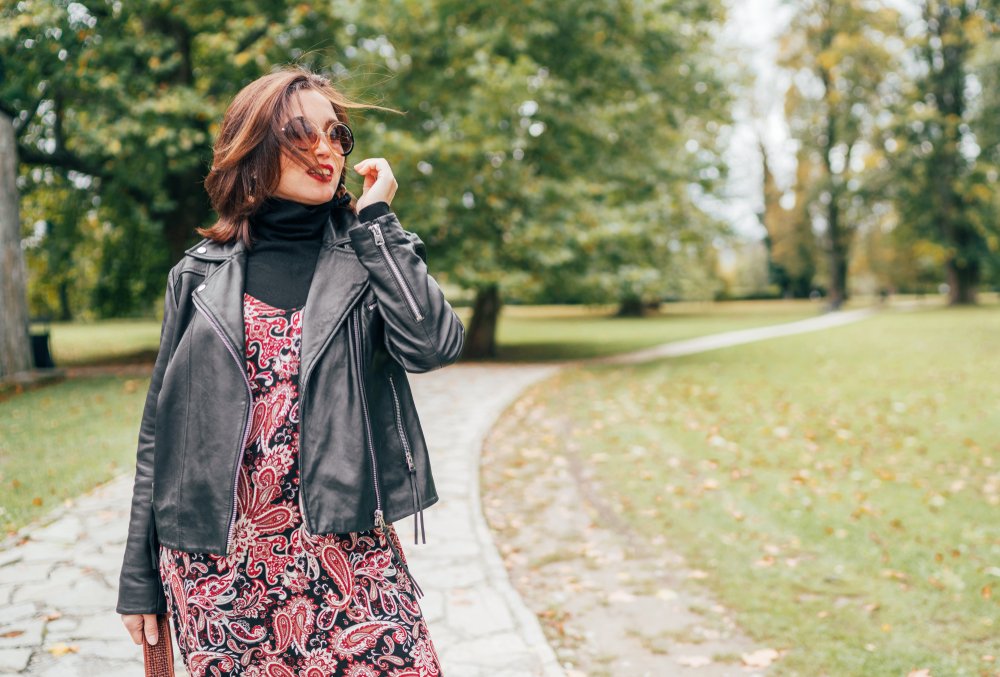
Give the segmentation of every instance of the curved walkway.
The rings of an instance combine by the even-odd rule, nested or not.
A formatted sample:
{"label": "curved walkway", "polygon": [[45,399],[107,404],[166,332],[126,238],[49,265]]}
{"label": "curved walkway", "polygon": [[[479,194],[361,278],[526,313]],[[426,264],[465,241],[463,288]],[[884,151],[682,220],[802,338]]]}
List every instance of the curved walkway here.
{"label": "curved walkway", "polygon": [[[443,666],[443,677],[556,677],[564,674],[535,617],[513,589],[482,512],[478,485],[480,449],[485,435],[504,408],[527,387],[567,364],[462,364],[410,378],[428,443],[434,456],[434,475],[441,501],[425,513],[428,544],[415,545],[407,538],[412,532],[412,517],[397,523],[411,570],[426,594],[420,601]],[[0,547],[0,675],[18,675],[131,677],[141,670],[141,648],[132,643],[114,610],[119,566],[124,548],[132,474],[127,472],[56,512],[45,526],[32,525]],[[871,311],[853,311],[782,325],[704,337],[597,361],[635,361],[691,352],[816,329],[866,317]]]}

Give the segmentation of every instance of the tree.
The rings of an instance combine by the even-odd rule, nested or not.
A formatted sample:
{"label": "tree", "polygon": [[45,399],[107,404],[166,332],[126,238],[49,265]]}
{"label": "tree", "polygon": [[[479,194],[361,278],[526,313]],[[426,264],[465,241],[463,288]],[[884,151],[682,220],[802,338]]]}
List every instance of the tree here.
{"label": "tree", "polygon": [[[124,315],[147,305],[161,294],[164,271],[196,237],[194,229],[213,220],[202,181],[209,168],[214,132],[229,100],[241,86],[291,58],[321,70],[337,61],[327,54],[340,51],[345,37],[331,3],[249,2],[177,3],[160,0],[78,3],[65,0],[23,0],[0,8],[0,108],[15,120],[17,147],[25,174],[35,168],[46,170],[39,180],[26,181],[32,190],[59,191],[74,186],[67,195],[82,206],[76,218],[95,218],[113,230],[101,255],[101,271],[91,299],[102,316]],[[50,215],[62,233],[75,233],[79,224],[66,221],[66,213]]]}
{"label": "tree", "polygon": [[415,223],[437,224],[427,231],[428,248],[454,281],[475,293],[465,356],[493,356],[496,321],[505,291],[527,298],[619,300],[626,304],[634,294],[655,299],[671,287],[676,247],[710,240],[714,225],[692,200],[692,184],[710,185],[722,176],[714,139],[704,123],[727,118],[725,91],[707,59],[707,32],[721,16],[721,3],[713,0],[674,2],[586,0],[574,3],[515,3],[439,0],[432,2],[392,2],[357,10],[358,66],[385,65],[393,74],[377,82],[388,103],[407,111],[406,117],[377,127],[376,153],[410,159],[396,165],[401,186],[415,196],[404,208]]}
{"label": "tree", "polygon": [[17,160],[15,136],[12,121],[7,115],[0,113],[0,314],[2,330],[0,334],[0,378],[31,369],[33,365],[27,328],[28,318],[25,288],[25,274],[21,246],[18,193],[16,188]]}
{"label": "tree", "polygon": [[1000,248],[996,192],[986,187],[996,181],[1000,147],[995,118],[997,94],[982,83],[996,83],[998,58],[990,53],[989,35],[997,31],[998,16],[996,3],[985,0],[923,0],[921,32],[915,40],[914,53],[919,74],[913,83],[906,108],[900,117],[895,139],[898,180],[894,193],[902,221],[899,237],[909,243],[926,241],[925,250],[935,244],[942,250],[951,305],[976,303],[977,288],[985,269],[994,264]]}
{"label": "tree", "polygon": [[816,258],[816,241],[808,211],[810,200],[809,192],[816,183],[815,177],[816,167],[810,161],[809,153],[799,152],[796,174],[796,180],[793,190],[794,204],[787,207],[782,205],[782,196],[769,165],[766,150],[762,141],[759,145],[763,167],[763,184],[764,210],[761,220],[767,232],[766,241],[769,253],[769,267],[772,281],[778,285],[784,297],[807,298],[813,290],[813,281],[817,271]]}
{"label": "tree", "polygon": [[847,297],[848,256],[859,213],[864,207],[861,177],[866,166],[866,155],[872,153],[877,114],[892,97],[898,65],[890,37],[898,33],[899,21],[898,13],[886,7],[860,0],[802,0],[795,3],[797,11],[782,42],[780,63],[794,72],[793,90],[787,100],[786,111],[793,134],[811,160],[821,167],[821,176],[811,190],[810,215],[821,227],[829,274],[829,305],[838,309]]}

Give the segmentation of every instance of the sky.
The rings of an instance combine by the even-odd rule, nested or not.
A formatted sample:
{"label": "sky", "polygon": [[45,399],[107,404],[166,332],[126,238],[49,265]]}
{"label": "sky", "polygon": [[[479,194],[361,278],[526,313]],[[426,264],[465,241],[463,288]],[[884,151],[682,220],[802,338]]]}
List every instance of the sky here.
{"label": "sky", "polygon": [[[735,48],[742,63],[746,64],[758,75],[754,90],[739,98],[726,156],[731,170],[725,194],[717,206],[721,216],[731,223],[737,233],[750,239],[761,239],[765,233],[756,215],[762,206],[762,169],[758,144],[761,137],[769,152],[769,160],[779,185],[789,185],[794,172],[794,146],[789,137],[783,116],[783,95],[789,78],[776,67],[777,38],[787,25],[792,10],[779,0],[730,0],[728,21],[721,36],[723,44]],[[758,111],[752,111],[752,105],[757,105]]]}

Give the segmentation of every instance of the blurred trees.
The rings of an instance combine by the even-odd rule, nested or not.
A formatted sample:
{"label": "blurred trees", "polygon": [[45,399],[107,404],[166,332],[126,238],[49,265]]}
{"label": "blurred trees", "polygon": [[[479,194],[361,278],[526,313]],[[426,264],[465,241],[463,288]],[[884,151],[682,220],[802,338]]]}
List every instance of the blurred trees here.
{"label": "blurred trees", "polygon": [[726,176],[716,138],[729,118],[727,91],[711,34],[723,17],[718,0],[543,3],[499,4],[482,0],[436,0],[432,2],[391,2],[364,6],[352,16],[366,59],[355,58],[363,73],[377,63],[393,72],[377,85],[389,104],[407,110],[407,116],[376,127],[371,140],[375,155],[397,156],[403,210],[437,250],[435,265],[451,272],[455,281],[475,294],[466,354],[493,355],[495,322],[504,296],[513,293],[521,300],[555,302],[618,301],[623,313],[635,314],[669,294],[712,295],[710,242],[723,228],[704,212],[698,196],[711,191]]}
{"label": "blurred trees", "polygon": [[810,244],[820,243],[826,255],[821,271],[828,281],[831,305],[835,307],[846,297],[848,264],[855,233],[861,233],[862,246],[852,267],[878,289],[934,290],[944,278],[953,304],[974,302],[977,285],[985,276],[999,282],[1000,227],[997,192],[991,188],[1000,173],[1000,124],[997,120],[1000,55],[997,0],[912,0],[918,14],[902,16],[886,2],[811,0],[793,3],[795,16],[782,40],[782,64],[794,74],[786,98],[786,119],[799,146],[794,208],[783,209],[772,178],[765,168],[765,223],[772,246],[771,264],[775,281],[792,288],[795,277],[789,270],[810,274]]}
{"label": "blurred trees", "polygon": [[[22,167],[19,186],[26,208],[23,219],[27,224],[47,223],[50,231],[39,238],[40,250],[31,253],[36,273],[35,285],[49,288],[34,298],[58,298],[59,315],[66,316],[90,307],[100,316],[126,315],[146,306],[162,293],[164,273],[196,236],[193,229],[211,221],[212,213],[201,182],[210,165],[212,139],[228,101],[242,85],[270,70],[271,65],[296,58],[307,64],[326,66],[326,58],[305,51],[318,45],[339,52],[337,25],[330,6],[272,2],[175,3],[158,0],[76,3],[63,0],[26,0],[4,4],[0,14],[0,108],[14,119]],[[70,310],[70,289],[75,286],[90,289],[89,297]],[[98,255],[97,265],[84,257]]]}
{"label": "blurred trees", "polygon": [[866,209],[870,208],[862,179],[873,155],[879,117],[898,86],[899,61],[890,48],[890,38],[900,30],[898,12],[863,0],[798,0],[792,22],[782,41],[780,64],[794,71],[793,83],[786,98],[786,114],[793,137],[800,143],[799,161],[819,169],[808,187],[800,187],[799,195],[808,199],[804,206],[810,224],[818,223],[827,264],[829,305],[837,309],[847,297],[848,257],[853,236]]}
{"label": "blurred trees", "polygon": [[1000,55],[996,41],[999,15],[997,3],[989,0],[921,0],[921,17],[924,30],[915,38],[913,47],[917,71],[894,131],[894,172],[899,179],[891,185],[900,217],[897,243],[929,251],[937,245],[939,258],[944,262],[951,304],[974,304],[979,283],[987,269],[996,265],[1000,242],[996,191],[988,186],[996,184],[1000,158],[1000,140],[996,118],[998,98],[995,88],[1000,70]]}
{"label": "blurred trees", "polygon": [[[505,293],[526,300],[619,302],[624,312],[637,312],[671,294],[710,296],[713,288],[711,242],[725,227],[705,213],[702,202],[726,176],[718,140],[730,118],[723,64],[714,51],[714,32],[722,18],[722,0],[587,0],[571,3],[513,3],[396,0],[375,5],[354,0],[315,4],[238,1],[186,4],[147,0],[125,3],[26,0],[4,6],[0,31],[1,105],[16,121],[26,222],[48,224],[31,259],[36,270],[46,271],[48,290],[34,298],[58,304],[62,315],[73,315],[73,288],[92,287],[91,304],[99,315],[127,314],[161,293],[163,271],[192,239],[194,228],[212,220],[201,182],[208,170],[214,133],[227,103],[240,87],[279,64],[293,60],[334,76],[351,94],[406,111],[405,117],[377,117],[357,125],[361,155],[389,157],[401,183],[399,209],[407,225],[426,238],[438,274],[476,293],[469,354],[492,355],[495,320]],[[101,262],[87,271],[80,253],[97,251]]]}

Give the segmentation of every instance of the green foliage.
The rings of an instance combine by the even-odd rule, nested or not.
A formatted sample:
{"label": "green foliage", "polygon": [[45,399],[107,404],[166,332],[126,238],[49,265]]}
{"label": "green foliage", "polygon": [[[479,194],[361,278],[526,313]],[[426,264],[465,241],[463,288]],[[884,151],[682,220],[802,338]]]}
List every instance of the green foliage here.
{"label": "green foliage", "polygon": [[710,242],[724,229],[703,212],[704,197],[726,176],[718,141],[729,118],[724,70],[712,54],[713,30],[723,18],[721,0],[546,3],[414,2],[361,3],[356,0],[316,4],[229,2],[182,4],[151,0],[121,4],[24,1],[4,8],[0,36],[0,105],[17,119],[23,174],[36,167],[49,168],[44,182],[25,181],[22,190],[55,192],[58,181],[75,186],[66,199],[86,206],[71,229],[86,220],[109,225],[113,234],[101,239],[99,276],[90,282],[91,302],[101,315],[120,314],[153,301],[162,291],[162,270],[212,217],[201,184],[210,161],[212,140],[228,100],[242,86],[277,65],[293,60],[332,75],[349,92],[407,112],[403,117],[371,112],[359,121],[357,157],[387,156],[399,180],[398,208],[406,223],[425,237],[440,278],[474,290],[497,284],[523,298],[612,300],[633,295],[653,299],[676,293],[708,296],[712,291]]}
{"label": "green foliage", "polygon": [[1000,254],[1000,201],[989,185],[995,183],[1000,169],[1000,142],[996,120],[997,95],[993,86],[1000,76],[1000,58],[995,39],[1000,23],[1000,12],[995,2],[987,0],[957,3],[951,0],[925,0],[922,4],[925,30],[913,40],[912,47],[920,75],[914,80],[892,130],[893,164],[897,180],[891,186],[902,221],[896,237],[897,246],[924,249],[939,248],[938,263],[948,274],[952,303],[974,302],[977,286],[983,279],[996,278]]}

